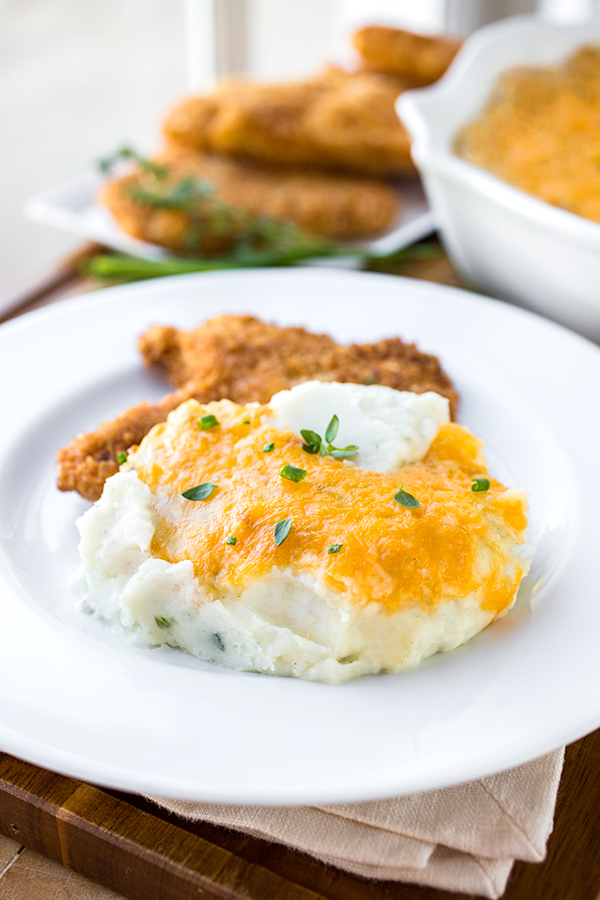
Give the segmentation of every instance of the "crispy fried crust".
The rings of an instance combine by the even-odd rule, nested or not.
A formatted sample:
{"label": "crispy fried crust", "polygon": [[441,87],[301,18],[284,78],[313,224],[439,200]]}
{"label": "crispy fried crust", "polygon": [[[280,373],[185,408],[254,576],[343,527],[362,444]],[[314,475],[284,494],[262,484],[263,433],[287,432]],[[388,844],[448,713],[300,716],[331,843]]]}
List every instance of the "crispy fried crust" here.
{"label": "crispy fried crust", "polygon": [[361,55],[363,67],[370,71],[392,75],[406,80],[410,86],[418,87],[433,83],[444,74],[461,45],[460,40],[437,36],[429,37],[398,29],[375,26],[371,26],[358,30],[353,37],[353,44]]}
{"label": "crispy fried crust", "polygon": [[167,139],[196,150],[209,151],[276,164],[299,165],[340,170],[367,176],[391,177],[415,172],[410,155],[410,138],[395,113],[395,99],[407,85],[395,78],[370,72],[350,73],[331,67],[314,79],[297,83],[273,85],[235,81],[223,83],[211,95],[188,97],[175,107],[164,122],[163,131]]}
{"label": "crispy fried crust", "polygon": [[361,57],[363,68],[369,71],[393,76],[404,79],[410,87],[420,87],[438,80],[444,73],[460,49],[462,41],[454,38],[442,37],[429,37],[396,28],[384,28],[375,24],[356,32],[352,40]]}
{"label": "crispy fried crust", "polygon": [[[216,199],[255,215],[264,215],[279,221],[293,222],[308,231],[330,238],[348,240],[369,237],[382,233],[392,227],[400,212],[400,197],[395,189],[376,180],[289,168],[267,169],[255,163],[208,155],[173,147],[157,159],[168,166],[169,176],[166,183],[175,183],[188,176],[211,184],[215,193],[201,202],[207,213],[207,226],[193,236],[189,214],[178,210],[158,209],[132,195],[132,189],[142,186],[149,176],[137,172],[108,183],[99,194],[100,201],[110,209],[123,231],[137,238],[159,244],[178,251],[199,250],[206,253],[225,251],[236,235],[224,235],[210,227],[210,211]],[[191,235],[197,243],[190,244]]]}
{"label": "crispy fried crust", "polygon": [[158,404],[143,403],[126,411],[89,434],[81,434],[58,454],[58,488],[63,491],[75,490],[92,502],[101,496],[104,480],[118,470],[116,455],[139,443],[152,426],[165,420],[169,412],[185,400],[192,397],[203,403],[225,398],[241,404],[254,401],[266,403],[274,393],[310,379],[360,383],[376,382],[401,390],[420,392],[434,390],[449,398],[454,416],[459,397],[436,357],[422,353],[412,344],[406,344],[396,337],[372,344],[341,346],[325,335],[315,334],[298,327],[281,328],[249,316],[220,316],[191,331],[180,331],[171,327],[153,326],[140,338],[139,347],[146,365],[162,364],[177,390]]}

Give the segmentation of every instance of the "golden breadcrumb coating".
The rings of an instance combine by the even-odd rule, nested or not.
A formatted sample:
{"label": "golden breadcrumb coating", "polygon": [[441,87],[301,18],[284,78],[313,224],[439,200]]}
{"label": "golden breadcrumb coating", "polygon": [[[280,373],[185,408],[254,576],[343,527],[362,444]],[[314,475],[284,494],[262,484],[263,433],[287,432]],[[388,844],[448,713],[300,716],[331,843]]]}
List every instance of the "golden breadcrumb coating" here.
{"label": "golden breadcrumb coating", "polygon": [[259,164],[186,150],[172,148],[155,160],[167,166],[169,174],[163,186],[175,185],[187,176],[210,184],[215,193],[200,200],[194,209],[194,217],[205,211],[207,227],[194,230],[192,220],[185,210],[157,208],[134,193],[148,181],[149,175],[139,171],[107,183],[100,192],[99,199],[114,215],[121,229],[134,237],[180,251],[200,251],[206,253],[226,251],[239,234],[232,230],[224,234],[214,228],[218,220],[211,214],[216,202],[222,202],[255,215],[263,215],[278,221],[294,223],[305,230],[331,239],[348,240],[372,237],[390,229],[398,219],[401,206],[399,194],[394,188],[378,181],[325,172],[305,171],[292,168],[265,168]]}
{"label": "golden breadcrumb coating", "polygon": [[353,44],[360,54],[363,67],[369,71],[383,73],[405,79],[409,86],[416,87],[427,85],[434,82],[442,76],[460,48],[462,41],[440,36],[423,36],[399,29],[376,26],[368,26],[356,32],[353,37]]}
{"label": "golden breadcrumb coating", "polygon": [[374,382],[397,389],[420,393],[432,390],[449,398],[452,415],[456,413],[458,395],[436,357],[420,352],[414,344],[407,344],[396,337],[371,344],[341,346],[326,335],[312,333],[300,327],[280,327],[249,316],[219,316],[190,331],[181,331],[171,327],[153,326],[140,338],[139,347],[146,365],[161,363],[177,390],[157,404],[140,403],[89,434],[81,434],[58,454],[58,488],[64,491],[76,490],[88,500],[96,500],[101,495],[104,481],[118,470],[116,455],[141,442],[152,426],[165,420],[169,412],[185,400],[193,398],[203,403],[226,398],[240,404],[251,402],[267,403],[273,394],[308,380],[366,383]]}
{"label": "golden breadcrumb coating", "polygon": [[407,85],[397,79],[374,73],[348,73],[331,66],[311,81],[282,84],[262,84],[239,81],[224,82],[210,95],[187,97],[171,111],[163,125],[163,131],[168,140],[198,150],[206,150],[278,164],[299,165],[340,170],[367,176],[392,177],[415,172],[410,155],[410,138],[395,113],[395,100]]}

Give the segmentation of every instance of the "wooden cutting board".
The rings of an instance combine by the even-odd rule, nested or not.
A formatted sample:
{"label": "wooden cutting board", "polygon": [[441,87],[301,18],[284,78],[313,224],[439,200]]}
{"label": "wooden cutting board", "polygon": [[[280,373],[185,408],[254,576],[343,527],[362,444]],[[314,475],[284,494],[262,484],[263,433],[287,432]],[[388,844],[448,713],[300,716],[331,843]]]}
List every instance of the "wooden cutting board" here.
{"label": "wooden cutting board", "polygon": [[[42,769],[0,753],[0,833],[132,900],[261,900],[467,900],[473,897],[397,883],[365,880],[320,863],[303,854],[203,823],[190,823],[166,812],[139,797],[101,789]],[[504,900],[596,900],[600,892],[600,730],[568,747],[548,856],[543,864],[516,863]],[[4,894],[0,877],[0,897],[22,897],[27,900],[27,894]]]}

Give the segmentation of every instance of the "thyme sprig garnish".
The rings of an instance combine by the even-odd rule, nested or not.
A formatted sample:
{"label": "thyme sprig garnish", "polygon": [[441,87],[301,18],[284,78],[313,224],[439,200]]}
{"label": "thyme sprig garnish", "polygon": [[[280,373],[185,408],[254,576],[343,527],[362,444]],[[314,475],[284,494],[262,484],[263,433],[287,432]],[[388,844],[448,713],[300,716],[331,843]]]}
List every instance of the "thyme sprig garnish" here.
{"label": "thyme sprig garnish", "polygon": [[168,167],[142,156],[129,146],[125,145],[118,149],[113,153],[103,158],[98,161],[98,167],[101,173],[107,175],[111,173],[118,162],[125,161],[130,161],[135,163],[144,172],[152,176],[158,181],[163,181],[167,178],[168,172]]}
{"label": "thyme sprig garnish", "polygon": [[143,157],[129,146],[125,146],[99,162],[103,174],[109,174],[119,161],[133,162],[137,169],[137,179],[124,187],[134,201],[152,209],[176,211],[186,214],[185,230],[180,240],[182,251],[201,255],[204,246],[217,244],[218,253],[231,254],[232,260],[242,260],[244,266],[251,265],[255,255],[269,253],[276,256],[274,260],[259,259],[255,265],[282,264],[307,257],[338,255],[341,249],[332,241],[304,230],[294,223],[276,220],[267,215],[246,210],[222,200],[212,181],[183,172],[175,166]]}
{"label": "thyme sprig garnish", "polygon": [[324,458],[328,453],[334,458],[339,460],[358,455],[359,450],[358,446],[352,444],[342,448],[335,447],[332,442],[337,435],[339,427],[339,418],[334,414],[326,429],[324,440],[319,434],[314,431],[306,429],[301,430],[300,433],[305,442],[301,448],[306,452],[312,454],[319,454]]}

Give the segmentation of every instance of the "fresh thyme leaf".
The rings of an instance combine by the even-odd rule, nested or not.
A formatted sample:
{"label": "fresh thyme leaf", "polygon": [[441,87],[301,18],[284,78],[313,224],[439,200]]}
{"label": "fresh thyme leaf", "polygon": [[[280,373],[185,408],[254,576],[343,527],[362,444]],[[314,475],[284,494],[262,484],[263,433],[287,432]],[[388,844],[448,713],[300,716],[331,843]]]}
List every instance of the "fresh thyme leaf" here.
{"label": "fresh thyme leaf", "polygon": [[275,443],[271,442],[272,443],[266,443],[263,448],[263,452],[266,453],[272,452],[275,447]]}
{"label": "fresh thyme leaf", "polygon": [[225,645],[219,633],[214,633],[211,637],[212,641],[220,651],[225,652]]}
{"label": "fresh thyme leaf", "polygon": [[484,492],[490,490],[490,483],[489,479],[485,478],[473,478],[472,482],[471,490],[474,492]]}
{"label": "fresh thyme leaf", "polygon": [[126,452],[121,452],[117,453],[116,458],[117,462],[121,465],[125,463],[127,461],[128,455]]}
{"label": "fresh thyme leaf", "polygon": [[201,430],[206,430],[219,425],[220,423],[214,415],[210,414],[202,417],[198,420],[197,424],[200,426]]}
{"label": "fresh thyme leaf", "polygon": [[321,436],[317,433],[311,430],[306,429],[302,429],[300,432],[306,443],[311,445],[315,444],[320,446],[322,440]]}
{"label": "fresh thyme leaf", "polygon": [[181,496],[189,500],[195,501],[207,499],[212,493],[217,486],[210,482],[206,482],[184,491]]}
{"label": "fresh thyme leaf", "polygon": [[343,546],[343,544],[332,544],[328,549],[328,554],[334,554],[340,551]]}
{"label": "fresh thyme leaf", "polygon": [[325,457],[326,456],[328,451],[324,443],[321,443],[319,450],[321,457]]}
{"label": "fresh thyme leaf", "polygon": [[329,448],[329,452],[332,457],[336,459],[343,459],[358,455],[359,449],[356,445],[349,445],[345,448],[337,448],[330,445]]}
{"label": "fresh thyme leaf", "polygon": [[279,474],[283,478],[295,482],[299,482],[305,478],[307,474],[307,471],[292,465],[286,464],[282,468]]}
{"label": "fresh thyme leaf", "polygon": [[329,444],[331,444],[335,438],[338,432],[339,426],[339,418],[334,414],[326,429],[325,434],[325,441]]}
{"label": "fresh thyme leaf", "polygon": [[293,517],[290,517],[278,522],[275,527],[274,532],[275,544],[279,547],[286,539],[291,529],[293,521]]}
{"label": "fresh thyme leaf", "polygon": [[394,500],[406,508],[415,508],[420,507],[419,501],[411,494],[403,490],[402,485],[399,486],[398,492],[394,496]]}
{"label": "fresh thyme leaf", "polygon": [[104,174],[109,174],[118,161],[135,161],[141,170],[154,177],[157,181],[161,181],[166,178],[168,171],[167,167],[163,164],[155,162],[139,155],[134,149],[128,146],[123,146],[112,154],[99,160],[98,164],[100,171]]}
{"label": "fresh thyme leaf", "polygon": [[131,159],[135,156],[133,149],[128,146],[123,146],[111,154],[98,160],[98,168],[102,174],[109,174],[113,167],[118,161]]}
{"label": "fresh thyme leaf", "polygon": [[245,420],[241,423],[245,425],[249,425],[251,424],[250,420]]}
{"label": "fresh thyme leaf", "polygon": [[171,627],[175,620],[173,619],[155,615],[154,618],[157,626],[161,629],[166,629]]}
{"label": "fresh thyme leaf", "polygon": [[306,452],[310,454],[314,454],[319,453],[320,445],[312,444],[303,444],[302,449]]}
{"label": "fresh thyme leaf", "polygon": [[365,379],[365,385],[373,385],[377,383],[375,378],[372,376],[367,376]]}
{"label": "fresh thyme leaf", "polygon": [[237,538],[234,536],[228,536],[226,539],[226,544],[231,546],[235,546],[237,542]]}

